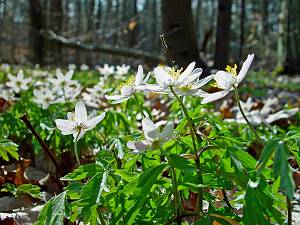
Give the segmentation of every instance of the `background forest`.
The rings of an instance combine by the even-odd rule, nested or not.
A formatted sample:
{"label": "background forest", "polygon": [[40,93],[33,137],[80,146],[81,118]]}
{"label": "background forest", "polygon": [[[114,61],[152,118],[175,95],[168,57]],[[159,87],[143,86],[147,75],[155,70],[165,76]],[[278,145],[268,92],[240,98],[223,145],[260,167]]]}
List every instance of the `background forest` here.
{"label": "background forest", "polygon": [[[220,69],[231,62],[239,62],[241,58],[254,50],[258,58],[256,66],[261,68],[265,65],[273,65],[267,70],[283,69],[287,72],[299,72],[299,64],[300,50],[296,46],[300,39],[300,2],[296,0],[218,0],[167,1],[153,0],[85,0],[0,0],[0,60],[4,62],[13,63],[49,65],[55,64],[65,66],[70,63],[85,64],[91,66],[100,65],[104,63],[119,64],[117,63],[137,64],[144,60],[151,64],[156,64],[163,61],[159,34],[164,34],[171,50],[177,54],[181,54],[188,49],[193,49],[189,55],[198,55],[198,51],[205,64]],[[190,56],[180,62],[184,66],[191,61]],[[180,23],[184,24],[185,30],[175,27]]]}

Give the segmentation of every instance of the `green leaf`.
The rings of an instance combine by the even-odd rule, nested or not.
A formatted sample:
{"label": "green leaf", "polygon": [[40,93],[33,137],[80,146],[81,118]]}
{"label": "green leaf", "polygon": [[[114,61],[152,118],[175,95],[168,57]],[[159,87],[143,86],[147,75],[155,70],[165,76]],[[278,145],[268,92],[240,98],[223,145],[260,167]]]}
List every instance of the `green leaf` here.
{"label": "green leaf", "polygon": [[195,167],[193,165],[189,160],[185,158],[175,154],[170,154],[168,158],[170,164],[174,167],[183,171],[187,171],[191,172],[195,171]]}
{"label": "green leaf", "polygon": [[4,159],[5,161],[9,161],[9,159],[8,155],[9,155],[15,159],[19,160],[19,155],[17,151],[18,151],[18,145],[12,142],[11,140],[7,139],[0,139],[0,157]]}
{"label": "green leaf", "polygon": [[266,187],[267,187],[267,184],[263,179],[255,181],[249,181],[246,189],[245,200],[243,211],[244,211],[243,216],[243,221],[245,225],[269,225],[273,224],[268,221],[267,218],[270,217],[277,221],[279,224],[283,224],[284,219],[282,214],[274,207],[274,201],[273,196]]}
{"label": "green leaf", "polygon": [[273,154],[277,147],[280,140],[279,139],[276,139],[269,141],[265,146],[260,156],[257,167],[258,168],[257,173],[260,174],[264,168],[267,162]]}
{"label": "green leaf", "polygon": [[64,217],[68,217],[70,214],[70,208],[66,198],[66,192],[62,192],[62,193],[56,196],[49,201],[45,205],[40,213],[37,225],[64,225]]}
{"label": "green leaf", "polygon": [[70,173],[65,176],[61,178],[61,180],[70,181],[76,181],[88,178],[89,177],[91,177],[98,173],[103,171],[103,169],[100,165],[93,163],[92,164],[88,164],[82,165]]}
{"label": "green leaf", "polygon": [[133,206],[126,215],[125,218],[124,224],[128,224],[129,225],[133,224],[135,219],[139,212],[145,203],[147,199],[147,197],[153,185],[156,181],[158,177],[166,166],[166,164],[162,164],[155,167],[149,169],[139,176],[138,179],[137,185],[134,190],[133,195],[135,202]]}
{"label": "green leaf", "polygon": [[287,195],[290,200],[293,198],[295,186],[292,176],[291,170],[289,165],[288,160],[289,155],[288,148],[284,142],[280,141],[276,149],[273,167],[274,173],[274,177],[277,178],[280,176],[280,189]]}
{"label": "green leaf", "polygon": [[229,149],[228,147],[229,154],[236,159],[240,161],[245,168],[250,169],[250,170],[255,169],[256,161],[250,154],[245,151],[238,148],[230,147]]}
{"label": "green leaf", "polygon": [[22,193],[28,194],[29,195],[35,198],[39,199],[41,198],[40,193],[40,187],[36,185],[28,184],[23,184],[17,187],[17,195],[21,194]]}

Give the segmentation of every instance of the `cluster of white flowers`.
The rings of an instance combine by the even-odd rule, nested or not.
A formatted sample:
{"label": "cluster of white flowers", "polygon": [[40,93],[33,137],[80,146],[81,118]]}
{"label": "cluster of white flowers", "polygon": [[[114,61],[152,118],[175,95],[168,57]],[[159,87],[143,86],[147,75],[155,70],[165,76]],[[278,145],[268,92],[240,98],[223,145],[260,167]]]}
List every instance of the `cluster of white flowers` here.
{"label": "cluster of white flowers", "polygon": [[107,64],[104,64],[103,67],[97,67],[98,70],[101,75],[106,76],[114,75],[118,78],[122,78],[125,75],[129,73],[130,67],[129,65],[123,64],[121,66],[117,65],[115,68],[115,66],[111,66]]}
{"label": "cluster of white flowers", "polygon": [[[241,101],[241,105],[245,114],[250,122],[255,125],[258,125],[262,123],[266,124],[270,124],[278,120],[288,118],[296,114],[299,110],[299,108],[284,109],[280,110],[276,110],[276,109],[279,104],[278,105],[279,101],[277,98],[270,98],[266,99],[263,103],[264,103],[263,107],[260,109],[253,109],[255,104],[255,103],[251,97],[250,98],[249,97],[245,103]],[[231,111],[236,111],[236,114],[234,119],[225,119],[225,121],[230,122],[234,122],[247,124],[241,113],[238,109],[237,107],[233,107]]]}

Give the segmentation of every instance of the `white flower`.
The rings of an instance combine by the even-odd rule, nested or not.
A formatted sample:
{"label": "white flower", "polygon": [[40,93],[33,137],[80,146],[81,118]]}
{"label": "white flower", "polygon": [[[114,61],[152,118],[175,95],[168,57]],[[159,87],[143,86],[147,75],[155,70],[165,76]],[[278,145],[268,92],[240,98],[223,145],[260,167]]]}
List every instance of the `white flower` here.
{"label": "white flower", "polygon": [[120,76],[124,75],[129,73],[130,67],[129,65],[123,64],[122,66],[118,66],[117,64],[116,69],[116,74]]}
{"label": "white flower", "polygon": [[19,71],[17,75],[18,76],[14,76],[10,74],[8,74],[9,81],[7,82],[6,83],[7,86],[14,90],[15,93],[19,93],[22,90],[28,90],[28,85],[31,81],[33,79],[29,78],[24,78],[24,75],[23,70],[19,70]]}
{"label": "white flower", "polygon": [[76,64],[69,64],[68,66],[68,70],[76,70],[77,67]]}
{"label": "white flower", "polygon": [[174,123],[172,122],[168,122],[165,126],[161,132],[160,131],[160,126],[163,124],[160,122],[156,123],[156,124],[151,120],[148,118],[144,118],[142,121],[142,129],[144,134],[145,140],[139,141],[130,141],[127,143],[127,147],[135,151],[135,152],[139,151],[150,150],[156,149],[163,145],[164,143],[172,138],[174,134]]}
{"label": "white flower", "polygon": [[81,72],[82,71],[86,71],[89,70],[89,66],[85,64],[82,64],[80,67]]}
{"label": "white flower", "polygon": [[214,75],[214,79],[216,82],[217,87],[224,90],[215,93],[209,94],[205,94],[203,97],[202,104],[204,104],[217,100],[226,96],[229,92],[233,90],[233,88],[238,86],[241,81],[243,80],[246,75],[253,60],[254,56],[254,54],[250,54],[247,58],[243,64],[241,69],[239,73],[237,75],[236,68],[237,70],[236,64],[234,68],[227,66],[226,71],[219,71]]}
{"label": "white flower", "polygon": [[112,103],[114,104],[122,102],[128,100],[135,92],[135,91],[140,89],[140,86],[143,86],[147,81],[149,77],[148,75],[144,80],[143,69],[144,68],[140,65],[139,65],[137,74],[135,76],[131,76],[128,80],[121,85],[120,90],[120,95],[116,95],[112,96],[105,95],[106,99],[114,101]]}
{"label": "white flower", "polygon": [[100,73],[101,74],[105,76],[107,76],[113,74],[115,69],[114,66],[109,66],[108,64],[104,64],[104,65],[103,67],[99,67],[98,69]]}
{"label": "white flower", "polygon": [[144,89],[155,92],[171,94],[170,88],[171,86],[177,95],[186,95],[201,96],[207,93],[199,89],[206,84],[212,79],[213,79],[213,75],[207,77],[199,81],[200,74],[201,75],[203,70],[200,68],[195,68],[195,62],[191,62],[188,66],[182,73],[182,68],[178,70],[168,67],[158,67],[154,69],[154,76],[158,85],[148,85],[147,87],[143,87]]}
{"label": "white flower", "polygon": [[104,84],[101,80],[99,83],[91,88],[87,88],[87,92],[82,94],[83,99],[85,103],[89,106],[97,108],[104,102],[102,102],[105,97],[105,93],[106,94],[111,91],[111,88],[107,89],[103,88]]}
{"label": "white flower", "polygon": [[6,63],[2,63],[1,66],[1,70],[8,72],[10,68],[10,65]]}
{"label": "white flower", "polygon": [[68,120],[63,119],[59,119],[55,120],[56,125],[58,129],[62,132],[63,135],[68,135],[72,134],[74,138],[74,141],[76,141],[83,137],[86,132],[96,127],[97,124],[102,121],[105,116],[105,112],[96,117],[93,113],[88,116],[87,115],[87,111],[85,106],[83,102],[78,102],[76,105],[75,110],[75,114],[72,113],[68,113],[67,118],[68,116]]}
{"label": "white flower", "polygon": [[54,103],[55,98],[56,98],[53,93],[50,89],[46,88],[47,89],[35,90],[34,89],[33,94],[35,98],[34,100],[37,104],[41,105],[43,109],[47,109],[48,108],[50,104]]}
{"label": "white flower", "polygon": [[82,89],[81,85],[80,85],[76,80],[75,85],[64,87],[66,88],[57,90],[57,95],[61,97],[56,100],[57,103],[63,103],[67,101],[72,101],[76,99],[80,94]]}
{"label": "white flower", "polygon": [[54,89],[58,90],[63,89],[65,89],[72,85],[76,85],[77,83],[77,81],[72,80],[72,77],[74,72],[73,70],[69,70],[66,74],[65,76],[60,69],[57,69],[56,72],[56,78],[49,78],[48,81],[52,83],[54,85]]}
{"label": "white flower", "polygon": [[15,100],[14,94],[12,90],[5,87],[3,86],[5,85],[0,84],[0,98],[1,98],[7,101],[10,100]]}
{"label": "white flower", "polygon": [[[248,98],[246,102],[246,103],[240,101],[242,107],[245,114],[247,118],[251,123],[251,124],[258,125],[262,123],[266,124],[270,124],[275,121],[281,119],[285,119],[290,117],[296,114],[299,110],[299,108],[285,109],[283,109],[275,113],[271,112],[274,111],[274,105],[278,104],[278,99],[276,98],[268,98],[265,102],[264,107],[263,105],[262,109],[251,110],[254,105],[252,98]],[[234,121],[238,123],[246,124],[246,122],[243,117],[240,111],[238,110],[236,114],[235,119],[226,119],[225,121],[229,122],[233,122]],[[237,110],[237,107],[235,107],[234,110]]]}
{"label": "white flower", "polygon": [[48,71],[37,70],[33,70],[32,72],[32,76],[36,78],[45,78],[49,75],[48,72]]}

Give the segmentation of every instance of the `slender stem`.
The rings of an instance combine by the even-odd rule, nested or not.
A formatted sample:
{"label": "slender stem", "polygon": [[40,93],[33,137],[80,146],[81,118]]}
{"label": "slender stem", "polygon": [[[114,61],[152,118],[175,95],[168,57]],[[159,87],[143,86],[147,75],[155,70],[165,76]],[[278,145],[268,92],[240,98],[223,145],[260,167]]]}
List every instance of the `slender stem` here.
{"label": "slender stem", "polygon": [[263,145],[263,141],[258,134],[254,127],[250,122],[246,116],[244,112],[240,103],[240,101],[238,91],[236,87],[234,87],[234,90],[236,101],[238,105],[240,111],[243,117],[247,123],[248,125],[255,135],[258,142]]}
{"label": "slender stem", "polygon": [[[172,86],[170,86],[170,89],[172,93],[175,97],[179,103],[188,121],[188,123],[190,130],[193,144],[195,159],[196,170],[200,185],[201,184],[203,183],[203,180],[201,172],[201,168],[200,159],[197,153],[197,149],[195,141],[196,131],[195,127],[192,121],[184,104],[178,95],[177,95]],[[197,201],[196,210],[202,212],[203,210],[203,195],[202,188],[199,188],[198,190],[198,194]]]}
{"label": "slender stem", "polygon": [[57,173],[61,176],[62,176],[61,171],[61,169],[53,154],[50,150],[46,143],[45,143],[37,132],[32,125],[27,115],[25,113],[24,115],[19,118],[24,122],[27,127],[32,133],[37,140],[40,145],[45,152],[49,157],[53,163],[56,169]]}
{"label": "slender stem", "polygon": [[286,196],[287,206],[288,212],[288,216],[287,214],[288,218],[288,223],[286,224],[291,225],[292,225],[292,204],[289,198]]}
{"label": "slender stem", "polygon": [[175,209],[175,215],[177,219],[177,224],[181,224],[180,214],[181,206],[179,199],[179,195],[178,188],[177,184],[176,173],[175,169],[171,166],[172,175],[171,173],[171,175],[174,195]]}
{"label": "slender stem", "polygon": [[80,131],[79,131],[75,139],[74,144],[74,148],[76,160],[78,164],[79,167],[81,164],[79,159],[78,150],[78,144],[77,146],[78,142],[78,138],[80,134]]}
{"label": "slender stem", "polygon": [[141,106],[137,97],[135,93],[134,96],[134,97],[137,104],[139,108],[141,113],[142,113],[143,117],[146,118],[146,116],[142,108],[142,106]]}

